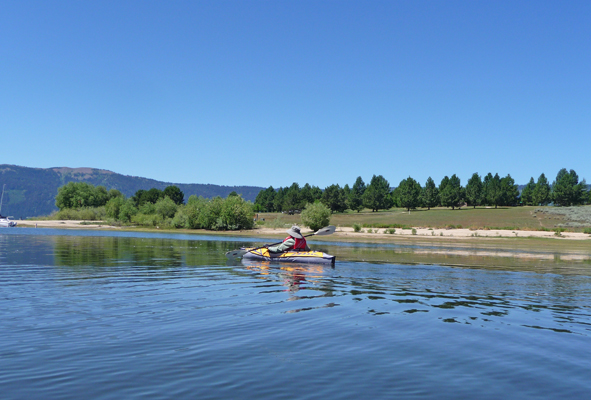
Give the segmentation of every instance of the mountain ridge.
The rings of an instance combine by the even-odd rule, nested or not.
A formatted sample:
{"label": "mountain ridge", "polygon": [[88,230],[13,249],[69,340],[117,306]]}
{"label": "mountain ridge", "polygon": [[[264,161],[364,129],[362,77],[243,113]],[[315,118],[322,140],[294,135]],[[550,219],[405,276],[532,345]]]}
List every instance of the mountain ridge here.
{"label": "mountain ridge", "polygon": [[160,181],[148,178],[120,174],[109,170],[87,167],[80,167],[76,168],[66,167],[36,168],[6,164],[0,164],[0,184],[6,184],[6,190],[2,207],[1,214],[20,218],[47,215],[56,210],[55,199],[59,187],[71,182],[86,182],[96,186],[100,185],[105,186],[107,190],[116,189],[122,192],[125,196],[130,197],[139,189],[147,190],[153,188],[163,189],[168,186],[173,185],[178,186],[184,194],[186,201],[190,195],[195,195],[210,198],[218,196],[225,197],[233,191],[240,194],[247,200],[254,201],[259,191],[265,188],[253,186],[229,186],[210,184],[185,184]]}

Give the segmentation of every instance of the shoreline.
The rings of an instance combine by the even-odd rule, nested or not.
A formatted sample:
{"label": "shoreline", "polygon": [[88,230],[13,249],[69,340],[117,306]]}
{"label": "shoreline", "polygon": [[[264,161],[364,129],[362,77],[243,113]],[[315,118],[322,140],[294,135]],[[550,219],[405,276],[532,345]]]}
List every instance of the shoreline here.
{"label": "shoreline", "polygon": [[[336,231],[329,237],[350,241],[371,242],[375,241],[379,243],[389,239],[400,238],[429,240],[427,241],[454,240],[478,241],[480,239],[511,239],[522,238],[551,239],[556,242],[573,241],[584,241],[591,240],[591,235],[580,232],[563,232],[558,236],[552,231],[505,230],[495,229],[480,229],[476,230],[464,229],[429,228],[417,228],[406,229],[396,228],[394,234],[386,233],[387,229],[371,229],[371,234],[368,228],[363,228],[361,232],[355,232],[352,227],[337,227]],[[280,228],[258,227],[252,230],[232,231],[212,231],[199,229],[195,230],[189,229],[167,229],[123,226],[119,227],[86,221],[76,220],[23,220],[17,221],[17,227],[36,228],[75,229],[120,230],[129,231],[159,231],[200,234],[212,234],[246,236],[284,236],[287,228]],[[412,234],[414,229],[417,234]]]}

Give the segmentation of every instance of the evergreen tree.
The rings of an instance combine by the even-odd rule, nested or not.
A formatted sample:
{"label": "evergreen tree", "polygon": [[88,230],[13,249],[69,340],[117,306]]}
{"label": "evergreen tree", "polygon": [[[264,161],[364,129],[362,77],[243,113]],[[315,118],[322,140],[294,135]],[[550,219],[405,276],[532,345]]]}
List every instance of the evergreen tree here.
{"label": "evergreen tree", "polygon": [[359,176],[356,180],[350,192],[347,200],[347,204],[348,208],[354,211],[360,212],[363,208],[363,195],[365,191],[366,187],[363,179]]}
{"label": "evergreen tree", "polygon": [[483,184],[480,177],[478,173],[474,173],[468,182],[465,189],[466,191],[466,198],[469,204],[475,208],[476,206],[481,204],[482,197],[483,191]]}
{"label": "evergreen tree", "polygon": [[449,181],[449,177],[448,176],[444,176],[444,178],[442,179],[438,188],[439,193],[440,197],[440,201],[439,205],[443,205],[443,203],[441,199],[441,194],[447,185]]}
{"label": "evergreen tree", "polygon": [[365,190],[363,197],[363,203],[366,208],[370,208],[374,212],[380,209],[389,209],[392,205],[392,199],[390,195],[390,189],[388,181],[381,175],[377,176],[373,175],[370,183]]}
{"label": "evergreen tree", "polygon": [[272,212],[275,211],[274,204],[275,197],[276,193],[275,189],[271,186],[265,190],[266,194],[263,204],[264,210],[268,212]]}
{"label": "evergreen tree", "polygon": [[300,196],[302,203],[304,206],[309,203],[312,204],[315,200],[311,185],[310,186],[307,182],[302,188],[300,192]]}
{"label": "evergreen tree", "polygon": [[463,192],[460,179],[454,174],[448,181],[440,195],[442,205],[448,207],[452,207],[452,211],[456,207],[460,207],[463,200]]}
{"label": "evergreen tree", "polygon": [[267,198],[267,190],[265,189],[261,189],[263,190],[260,190],[255,199],[254,206],[254,211],[257,212],[261,212],[268,211],[265,207],[266,202]]}
{"label": "evergreen tree", "polygon": [[275,211],[276,212],[280,212],[284,211],[283,204],[286,190],[282,187],[280,187],[276,193],[274,197],[273,203],[273,207]]}
{"label": "evergreen tree", "polygon": [[534,205],[533,195],[535,188],[536,185],[533,177],[531,177],[529,182],[524,188],[521,193],[521,204],[528,206]]}
{"label": "evergreen tree", "polygon": [[508,173],[508,175],[500,180],[501,194],[502,192],[501,199],[501,205],[508,206],[514,206],[518,204],[519,198],[519,192],[518,187],[515,183],[512,177]]}
{"label": "evergreen tree", "polygon": [[493,178],[492,174],[490,172],[484,177],[483,182],[482,192],[481,199],[481,204],[484,205],[490,205],[489,198],[488,189],[491,184],[491,182]]}
{"label": "evergreen tree", "polygon": [[169,185],[171,186],[166,187],[163,192],[163,197],[168,197],[177,205],[183,204],[184,202],[184,193],[178,187],[174,185]]}
{"label": "evergreen tree", "polygon": [[346,209],[346,198],[343,189],[342,190],[338,184],[334,184],[325,188],[321,201],[324,204],[333,212],[344,212]]}
{"label": "evergreen tree", "polygon": [[303,208],[300,193],[300,188],[298,184],[294,182],[284,193],[283,206],[283,211],[287,211],[291,214],[297,209],[301,210]]}
{"label": "evergreen tree", "polygon": [[316,186],[312,186],[312,191],[311,189],[312,195],[313,200],[314,198],[314,202],[321,199],[323,191],[318,187]]}
{"label": "evergreen tree", "polygon": [[540,205],[544,206],[548,204],[551,200],[550,193],[551,193],[551,189],[547,179],[543,172],[539,177],[535,186],[533,194],[533,201],[534,205]]}
{"label": "evergreen tree", "polygon": [[425,186],[422,191],[421,196],[421,200],[422,204],[429,209],[438,205],[440,201],[439,198],[439,192],[432,178],[430,176],[426,182]]}
{"label": "evergreen tree", "polygon": [[503,199],[503,193],[501,187],[501,180],[497,172],[491,179],[486,179],[488,176],[485,178],[486,183],[485,188],[486,186],[487,204],[495,206],[495,209],[502,203]]}
{"label": "evergreen tree", "polygon": [[405,208],[409,211],[411,208],[415,208],[420,205],[420,201],[421,187],[419,183],[409,176],[407,179],[401,181],[398,187],[399,191],[400,205]]}
{"label": "evergreen tree", "polygon": [[351,191],[351,189],[348,184],[345,184],[345,185],[342,190],[344,195],[346,207],[345,210],[347,207],[348,199],[350,195]]}
{"label": "evergreen tree", "polygon": [[558,172],[557,177],[552,186],[552,192],[551,196],[555,204],[556,205],[563,206],[578,205],[584,203],[584,190],[586,190],[586,184],[583,180],[582,184],[579,183],[579,178],[575,171],[571,169],[569,173],[564,167]]}

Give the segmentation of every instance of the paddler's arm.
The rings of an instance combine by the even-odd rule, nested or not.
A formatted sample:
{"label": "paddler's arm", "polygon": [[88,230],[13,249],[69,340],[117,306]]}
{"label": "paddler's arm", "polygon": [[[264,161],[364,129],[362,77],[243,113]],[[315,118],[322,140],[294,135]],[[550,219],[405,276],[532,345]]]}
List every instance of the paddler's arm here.
{"label": "paddler's arm", "polygon": [[295,245],[295,241],[293,238],[289,238],[284,242],[276,246],[272,246],[268,248],[270,252],[274,252],[276,253],[285,251],[291,248]]}

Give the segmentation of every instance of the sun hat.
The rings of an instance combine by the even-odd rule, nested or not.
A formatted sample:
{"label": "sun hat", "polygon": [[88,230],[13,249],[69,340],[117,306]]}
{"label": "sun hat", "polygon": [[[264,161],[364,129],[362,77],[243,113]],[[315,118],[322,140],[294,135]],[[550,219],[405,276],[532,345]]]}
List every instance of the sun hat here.
{"label": "sun hat", "polygon": [[288,234],[293,237],[296,238],[300,239],[304,237],[301,234],[300,229],[298,226],[294,225],[288,230],[287,231]]}

